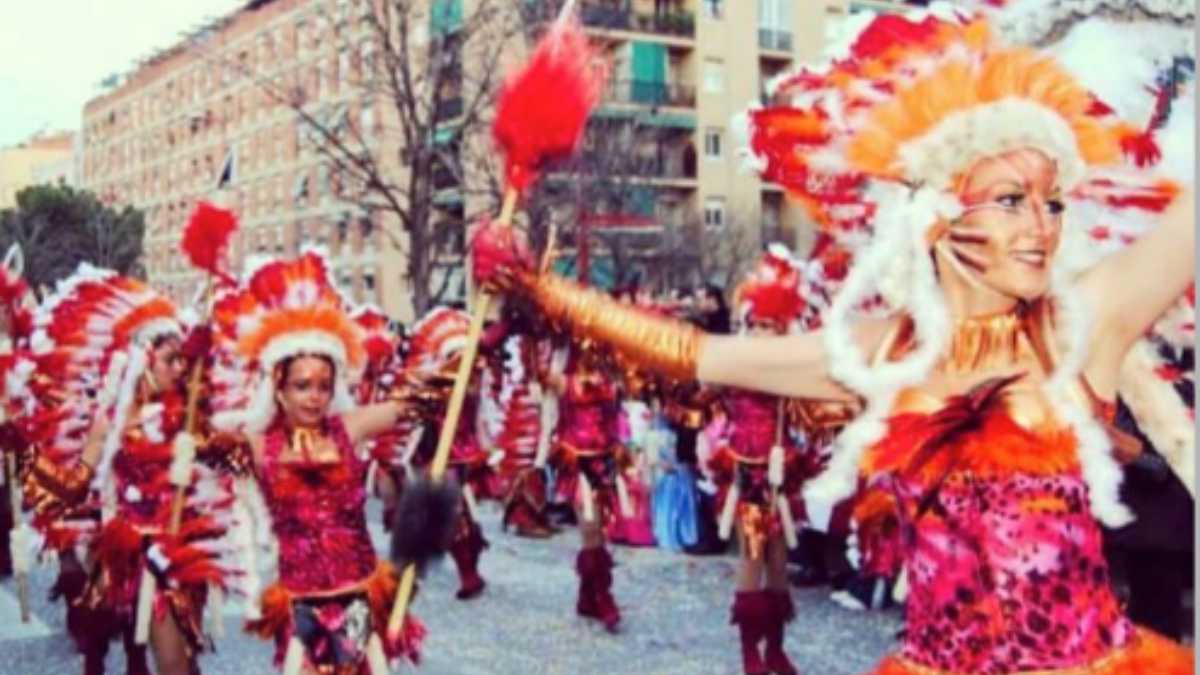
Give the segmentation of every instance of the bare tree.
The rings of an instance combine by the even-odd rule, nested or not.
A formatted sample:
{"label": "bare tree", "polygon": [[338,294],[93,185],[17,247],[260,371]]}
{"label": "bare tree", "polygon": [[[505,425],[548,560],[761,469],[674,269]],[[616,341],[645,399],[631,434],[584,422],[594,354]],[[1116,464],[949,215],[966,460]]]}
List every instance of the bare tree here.
{"label": "bare tree", "polygon": [[[472,169],[495,159],[470,155],[483,150],[469,139],[485,135],[504,70],[502,60],[520,40],[520,19],[508,0],[476,0],[470,13],[459,15],[462,4],[427,0],[340,0],[313,5],[309,18],[317,52],[316,65],[300,64],[290,72],[268,74],[214,48],[212,56],[254,82],[273,102],[287,106],[295,114],[301,143],[319,159],[325,188],[345,207],[345,219],[378,226],[387,243],[401,252],[404,269],[384,271],[402,275],[411,291],[413,309],[418,315],[441,300],[449,289],[451,275],[435,273],[461,266],[466,213],[441,198],[456,189],[460,198],[471,192]],[[332,77],[340,83],[336,97],[317,97],[321,80]],[[311,189],[302,181],[293,189],[294,197]]]}

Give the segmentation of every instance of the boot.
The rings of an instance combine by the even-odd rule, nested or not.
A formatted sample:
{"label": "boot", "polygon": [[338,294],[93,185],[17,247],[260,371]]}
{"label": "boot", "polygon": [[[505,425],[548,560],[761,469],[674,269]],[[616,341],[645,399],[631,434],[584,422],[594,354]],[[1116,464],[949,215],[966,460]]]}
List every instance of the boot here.
{"label": "boot", "polygon": [[611,592],[613,561],[608,551],[602,547],[582,549],[577,558],[577,571],[580,577],[580,590],[577,611],[579,615],[599,620],[609,632],[617,632],[620,620],[620,613]]}
{"label": "boot", "polygon": [[450,553],[455,561],[460,577],[460,589],[455,596],[460,600],[466,600],[476,597],[484,590],[486,583],[478,571],[478,564],[482,551],[487,547],[487,543],[484,539],[479,525],[464,514],[463,532],[450,547]]}
{"label": "boot", "polygon": [[762,657],[761,646],[769,622],[770,614],[769,600],[763,591],[740,591],[735,594],[734,602],[731,608],[731,623],[739,626],[743,668],[745,675],[766,675],[770,672]]}
{"label": "boot", "polygon": [[763,592],[767,599],[768,612],[765,635],[766,645],[764,656],[768,671],[774,675],[798,675],[798,671],[788,658],[783,650],[784,634],[784,626],[794,618],[794,607],[788,590],[779,591],[769,590]]}
{"label": "boot", "polygon": [[84,666],[83,671],[84,675],[104,675],[105,671],[105,662],[108,650],[108,641],[97,639],[91,641],[82,648],[82,652],[84,657]]}

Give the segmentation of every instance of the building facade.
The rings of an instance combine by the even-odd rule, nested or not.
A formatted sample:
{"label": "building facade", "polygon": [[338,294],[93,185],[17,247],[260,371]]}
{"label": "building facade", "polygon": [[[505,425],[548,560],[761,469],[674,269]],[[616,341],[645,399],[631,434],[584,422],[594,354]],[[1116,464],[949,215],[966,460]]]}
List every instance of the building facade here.
{"label": "building facade", "polygon": [[[203,282],[179,254],[178,241],[194,202],[206,198],[236,210],[243,226],[230,252],[236,269],[253,256],[289,256],[310,245],[327,249],[336,279],[353,300],[378,304],[400,320],[412,320],[411,293],[402,275],[404,238],[397,224],[345,197],[338,174],[322,156],[295,104],[330,128],[351,124],[364,138],[364,151],[396,158],[387,169],[401,182],[405,171],[388,120],[395,107],[362,97],[364,74],[379,70],[377,47],[359,35],[363,13],[372,11],[372,0],[252,0],[236,11],[196,31],[171,48],[147,58],[112,89],[87,103],[83,112],[81,184],[111,204],[134,206],[146,212],[145,266],[151,282],[186,303]],[[719,235],[722,228],[737,227],[759,247],[765,240],[784,240],[804,251],[813,236],[804,216],[780,190],[743,171],[730,123],[735,113],[762,96],[769,79],[821,53],[827,22],[863,3],[849,0],[579,0],[584,27],[603,46],[613,66],[612,82],[598,116],[655,130],[633,169],[639,226],[670,246],[690,243],[667,235],[693,220]],[[461,180],[436,180],[436,206],[460,229],[469,216],[495,207]],[[479,0],[429,0],[430,25],[415,28],[414,44],[421,45],[431,31],[453,32]],[[455,100],[472,95],[460,88],[441,99],[446,138],[454,137]],[[430,273],[446,275],[453,295],[464,291],[460,265],[451,260]],[[460,60],[465,73],[473,67],[468,43]],[[525,45],[512,45],[516,58]]]}
{"label": "building facade", "polygon": [[77,139],[72,131],[38,135],[14,147],[0,149],[0,209],[14,208],[16,195],[20,190],[32,185],[47,183],[57,183],[74,184],[76,155],[75,146]]}

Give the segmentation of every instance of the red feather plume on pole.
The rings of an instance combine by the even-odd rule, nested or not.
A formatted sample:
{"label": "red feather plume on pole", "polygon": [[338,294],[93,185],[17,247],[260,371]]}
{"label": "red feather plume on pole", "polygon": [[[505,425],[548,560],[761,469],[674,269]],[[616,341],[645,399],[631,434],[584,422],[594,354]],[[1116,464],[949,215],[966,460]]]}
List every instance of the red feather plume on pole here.
{"label": "red feather plume on pole", "polygon": [[508,77],[501,91],[492,135],[506,157],[506,176],[508,188],[522,194],[533,184],[542,168],[550,161],[570,155],[576,148],[582,136],[588,116],[600,100],[607,76],[607,70],[597,58],[572,10],[573,3],[569,3],[535,48],[526,65]]}
{"label": "red feather plume on pole", "polygon": [[231,237],[238,227],[238,221],[233,212],[216,206],[207,202],[199,202],[190,217],[182,238],[181,247],[193,265],[230,284],[236,285],[236,281],[222,269],[222,262]]}

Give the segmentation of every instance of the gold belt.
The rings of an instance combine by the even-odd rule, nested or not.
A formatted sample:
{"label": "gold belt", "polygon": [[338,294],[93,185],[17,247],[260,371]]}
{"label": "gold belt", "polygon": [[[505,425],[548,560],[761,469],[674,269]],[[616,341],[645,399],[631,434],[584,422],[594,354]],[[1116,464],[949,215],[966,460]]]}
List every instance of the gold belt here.
{"label": "gold belt", "polygon": [[566,441],[559,441],[559,445],[568,452],[577,457],[593,457],[605,455],[610,453],[610,448],[594,449],[581,449]]}

